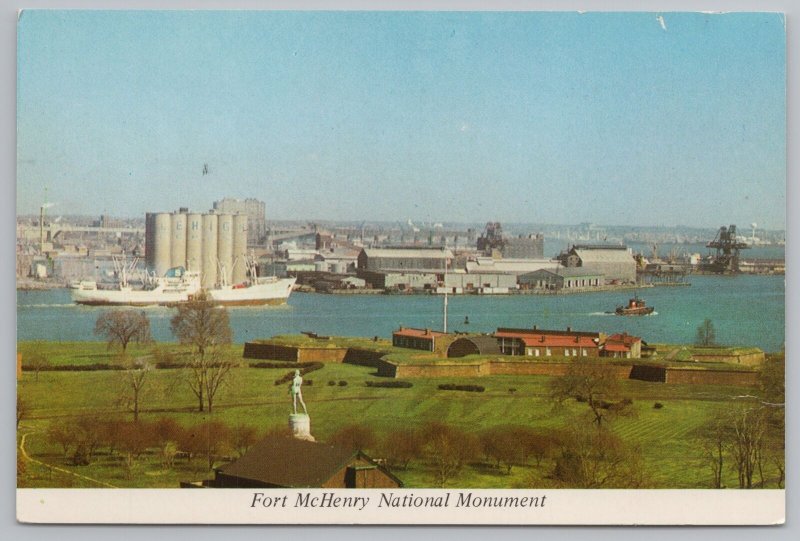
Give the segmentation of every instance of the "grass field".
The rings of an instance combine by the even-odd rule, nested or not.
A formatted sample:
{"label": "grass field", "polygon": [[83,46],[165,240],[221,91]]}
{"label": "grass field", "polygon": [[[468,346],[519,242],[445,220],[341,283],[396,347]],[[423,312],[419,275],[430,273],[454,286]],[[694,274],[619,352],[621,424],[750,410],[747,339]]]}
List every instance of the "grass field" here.
{"label": "grass field", "polygon": [[[557,429],[581,423],[591,426],[584,418],[587,406],[572,400],[556,411],[549,399],[548,376],[494,376],[479,378],[444,378],[414,379],[412,388],[367,388],[365,381],[380,380],[372,368],[342,364],[329,364],[307,375],[303,391],[311,419],[313,435],[323,442],[344,425],[361,424],[373,428],[380,436],[399,426],[419,426],[435,420],[473,432],[497,425],[521,425]],[[19,477],[20,486],[75,486],[176,487],[181,480],[195,480],[212,477],[201,458],[190,463],[180,459],[170,471],[163,471],[155,459],[141,459],[132,475],[126,475],[117,456],[101,456],[87,466],[73,466],[63,459],[58,447],[47,441],[45,431],[50,422],[64,422],[85,413],[133,418],[119,401],[123,375],[117,371],[103,370],[87,372],[42,371],[39,375],[25,371],[17,386],[28,410],[18,431],[18,440],[25,434],[25,447],[32,461],[26,461],[24,474]],[[632,414],[613,421],[612,429],[628,443],[640,447],[649,486],[660,488],[710,487],[711,473],[703,461],[695,433],[702,424],[731,406],[735,397],[748,392],[738,387],[679,385],[625,381],[623,394],[633,400]],[[212,418],[231,425],[248,424],[262,431],[286,425],[291,406],[286,384],[274,385],[290,368],[252,368],[247,361],[234,370],[216,399],[213,414],[196,412],[196,399],[183,380],[180,369],[163,369],[150,372],[143,394],[141,419],[150,420],[166,415],[187,426]],[[545,461],[539,466],[516,466],[509,475],[484,465],[467,466],[449,485],[455,487],[517,487],[544,484],[552,466]],[[19,348],[24,354],[38,348],[54,365],[112,362],[115,355],[99,343],[20,343]],[[422,462],[413,462],[408,470],[395,472],[408,487],[433,486],[432,472]],[[440,383],[477,384],[486,387],[485,393],[437,390]],[[735,471],[726,470],[725,483],[737,487]],[[133,346],[129,354],[142,355],[150,350]],[[232,352],[241,355],[242,345],[230,347]],[[653,408],[655,401],[664,404],[660,409]]]}

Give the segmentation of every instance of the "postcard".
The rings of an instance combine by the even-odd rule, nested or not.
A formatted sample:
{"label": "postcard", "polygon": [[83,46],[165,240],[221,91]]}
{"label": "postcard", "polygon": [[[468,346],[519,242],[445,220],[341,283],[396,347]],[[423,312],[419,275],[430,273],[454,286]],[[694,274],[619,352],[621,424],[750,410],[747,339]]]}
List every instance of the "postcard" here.
{"label": "postcard", "polygon": [[105,11],[23,10],[18,16],[16,281],[17,289],[17,518],[32,523],[402,524],[782,524],[785,512],[786,31],[781,13],[320,11]]}

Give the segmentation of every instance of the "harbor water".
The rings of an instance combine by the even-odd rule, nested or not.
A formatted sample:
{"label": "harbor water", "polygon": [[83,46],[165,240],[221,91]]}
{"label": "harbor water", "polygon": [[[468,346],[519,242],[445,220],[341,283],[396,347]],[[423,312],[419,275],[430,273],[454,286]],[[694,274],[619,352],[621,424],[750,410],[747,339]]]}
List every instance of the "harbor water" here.
{"label": "harbor water", "polygon": [[[667,287],[643,288],[635,292],[656,310],[650,316],[624,317],[608,314],[635,294],[633,290],[557,295],[449,296],[448,331],[493,332],[498,327],[532,327],[607,332],[629,332],[649,342],[692,343],[698,326],[706,319],[713,321],[718,344],[755,346],[768,351],[780,350],[785,340],[785,281],[783,276],[741,276],[690,276],[691,287]],[[429,295],[336,295],[293,293],[285,306],[230,309],[234,340],[238,342],[306,331],[322,334],[389,338],[400,325],[441,330],[443,320],[442,297]],[[88,341],[101,339],[93,333],[96,318],[105,308],[79,306],[72,303],[69,290],[17,291],[17,340]],[[159,341],[174,341],[168,325],[176,310],[163,307],[143,308],[150,319],[153,338]]]}

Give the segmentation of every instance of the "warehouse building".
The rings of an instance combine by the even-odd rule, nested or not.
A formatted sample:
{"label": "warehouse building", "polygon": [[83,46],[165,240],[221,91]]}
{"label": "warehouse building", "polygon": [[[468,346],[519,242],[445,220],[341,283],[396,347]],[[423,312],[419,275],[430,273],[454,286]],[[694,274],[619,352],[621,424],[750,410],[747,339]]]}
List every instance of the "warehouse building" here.
{"label": "warehouse building", "polygon": [[542,269],[518,276],[518,281],[520,289],[548,290],[553,291],[587,289],[604,286],[605,282],[604,276],[595,272],[591,269],[587,269],[580,267],[562,267],[553,269]]}
{"label": "warehouse building", "polygon": [[603,275],[607,284],[636,283],[636,261],[628,248],[623,245],[616,246],[608,245],[575,245],[567,252],[562,253],[560,258],[563,265],[570,268],[579,267],[590,270],[599,275]]}
{"label": "warehouse building", "polygon": [[446,261],[449,266],[454,256],[449,249],[444,250],[440,248],[427,249],[385,248],[380,249],[366,248],[360,251],[357,260],[357,267],[359,271],[370,271],[374,272],[389,271],[437,271],[444,272]]}

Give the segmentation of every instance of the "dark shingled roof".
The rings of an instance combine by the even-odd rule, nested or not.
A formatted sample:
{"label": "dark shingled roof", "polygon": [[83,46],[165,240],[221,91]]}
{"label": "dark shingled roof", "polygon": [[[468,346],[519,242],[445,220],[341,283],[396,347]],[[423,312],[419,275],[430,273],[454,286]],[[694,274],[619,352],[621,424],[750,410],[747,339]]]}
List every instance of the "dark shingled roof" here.
{"label": "dark shingled roof", "polygon": [[255,444],[239,460],[221,467],[216,470],[226,475],[247,479],[281,487],[300,488],[308,488],[319,487],[350,462],[353,458],[358,456],[358,451],[323,443],[306,441],[291,437],[268,437]]}

